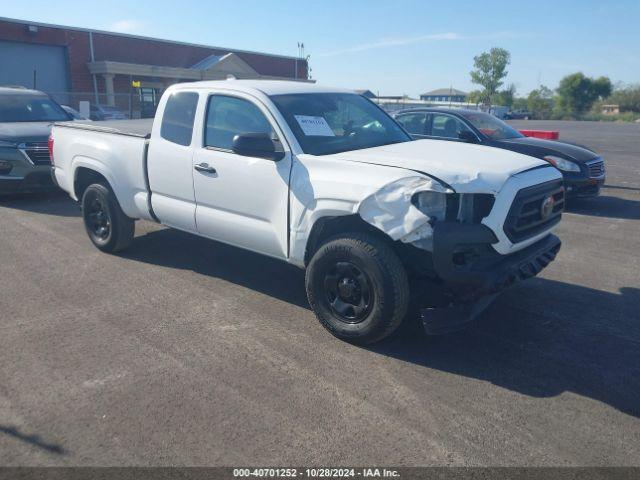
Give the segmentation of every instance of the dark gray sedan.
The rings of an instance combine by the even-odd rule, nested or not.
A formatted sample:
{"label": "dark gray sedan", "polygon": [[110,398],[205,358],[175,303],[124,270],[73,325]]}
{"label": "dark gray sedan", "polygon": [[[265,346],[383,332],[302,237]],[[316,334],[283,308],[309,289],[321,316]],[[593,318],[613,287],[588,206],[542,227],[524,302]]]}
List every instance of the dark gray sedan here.
{"label": "dark gray sedan", "polygon": [[578,197],[597,196],[605,180],[605,170],[604,161],[599,155],[585,147],[563,142],[527,137],[493,115],[478,111],[456,109],[420,108],[398,112],[393,117],[415,138],[426,138],[474,143],[510,150],[545,160],[552,164],[562,172],[564,180],[567,197]]}

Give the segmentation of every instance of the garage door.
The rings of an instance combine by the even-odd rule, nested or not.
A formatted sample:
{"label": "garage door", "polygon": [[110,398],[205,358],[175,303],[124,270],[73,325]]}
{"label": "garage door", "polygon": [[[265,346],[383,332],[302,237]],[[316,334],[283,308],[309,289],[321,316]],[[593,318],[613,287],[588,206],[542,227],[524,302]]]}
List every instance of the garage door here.
{"label": "garage door", "polygon": [[69,90],[66,55],[65,47],[31,44],[18,42],[0,41],[0,85],[20,85],[30,88],[34,88],[34,71],[36,72],[35,79],[37,89],[50,93],[64,92]]}

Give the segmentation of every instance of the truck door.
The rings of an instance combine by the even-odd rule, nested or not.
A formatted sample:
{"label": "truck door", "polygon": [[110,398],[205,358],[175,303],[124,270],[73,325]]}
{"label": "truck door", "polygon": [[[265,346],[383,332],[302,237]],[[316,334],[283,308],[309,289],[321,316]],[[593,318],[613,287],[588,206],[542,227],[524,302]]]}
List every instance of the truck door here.
{"label": "truck door", "polygon": [[195,232],[195,201],[192,164],[193,150],[192,142],[194,121],[199,97],[198,92],[188,91],[181,91],[171,94],[158,111],[162,112],[160,125],[154,123],[147,159],[147,168],[151,193],[151,202],[155,214],[163,224],[187,231]]}
{"label": "truck door", "polygon": [[287,214],[291,155],[288,145],[284,142],[285,157],[277,161],[236,154],[232,150],[233,139],[237,134],[254,133],[267,133],[282,141],[284,137],[266,107],[249,96],[225,93],[210,95],[207,101],[201,145],[194,150],[193,161],[193,173],[196,201],[196,220],[198,232],[204,236],[278,258],[286,258],[288,254],[287,240],[288,236]]}

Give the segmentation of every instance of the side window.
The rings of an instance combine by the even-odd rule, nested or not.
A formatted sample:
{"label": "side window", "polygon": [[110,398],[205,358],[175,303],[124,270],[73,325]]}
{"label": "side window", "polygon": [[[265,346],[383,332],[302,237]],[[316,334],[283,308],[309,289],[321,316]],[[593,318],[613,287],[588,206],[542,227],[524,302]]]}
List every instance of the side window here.
{"label": "side window", "polygon": [[423,135],[425,134],[425,128],[426,118],[427,118],[425,113],[410,113],[412,114],[407,114],[396,117],[396,119],[410,134]]}
{"label": "side window", "polygon": [[198,94],[194,92],[178,92],[171,95],[166,104],[163,115],[161,127],[161,137],[169,141],[180,145],[187,146],[191,144],[195,115],[198,99]]}
{"label": "side window", "polygon": [[271,125],[259,108],[251,102],[240,98],[220,95],[214,95],[209,98],[207,112],[205,138],[205,145],[231,151],[234,135],[249,133],[266,133],[272,135],[273,131]]}
{"label": "side window", "polygon": [[443,114],[434,114],[433,117],[431,135],[435,137],[458,139],[461,131],[471,131],[462,121],[455,117]]}

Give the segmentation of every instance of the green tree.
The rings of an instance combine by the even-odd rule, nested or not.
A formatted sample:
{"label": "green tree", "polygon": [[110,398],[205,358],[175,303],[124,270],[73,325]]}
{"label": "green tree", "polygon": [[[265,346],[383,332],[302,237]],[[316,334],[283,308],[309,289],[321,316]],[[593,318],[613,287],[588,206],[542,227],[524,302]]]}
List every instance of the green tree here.
{"label": "green tree", "polygon": [[618,104],[621,112],[635,112],[640,113],[640,84],[634,85],[618,85],[610,96],[606,99],[605,103],[610,104]]}
{"label": "green tree", "polygon": [[527,98],[527,108],[539,119],[546,119],[550,117],[554,104],[553,97],[553,93],[550,89],[543,85],[542,85],[537,89],[535,89],[530,92]]}
{"label": "green tree", "polygon": [[516,92],[516,88],[514,84],[510,84],[507,88],[503,90],[498,92],[494,95],[492,99],[492,103],[497,105],[506,106],[510,108],[513,106],[514,101]]}
{"label": "green tree", "polygon": [[511,109],[514,110],[526,110],[528,109],[528,105],[527,98],[519,97],[515,98],[512,105],[511,104]]}
{"label": "green tree", "polygon": [[481,100],[484,104],[489,105],[501,86],[503,85],[503,80],[507,74],[506,68],[510,61],[510,54],[506,49],[495,47],[488,52],[484,52],[479,55],[474,57],[474,69],[470,73],[472,82],[483,87],[481,94]]}
{"label": "green tree", "polygon": [[478,104],[482,102],[482,92],[478,90],[474,90],[469,93],[467,97],[467,102],[469,103]]}
{"label": "green tree", "polygon": [[582,115],[590,109],[595,101],[608,97],[612,91],[612,84],[608,77],[600,77],[596,79],[585,76],[583,73],[579,72],[564,77],[557,88],[558,98],[557,106],[560,113],[566,116],[574,117]]}

